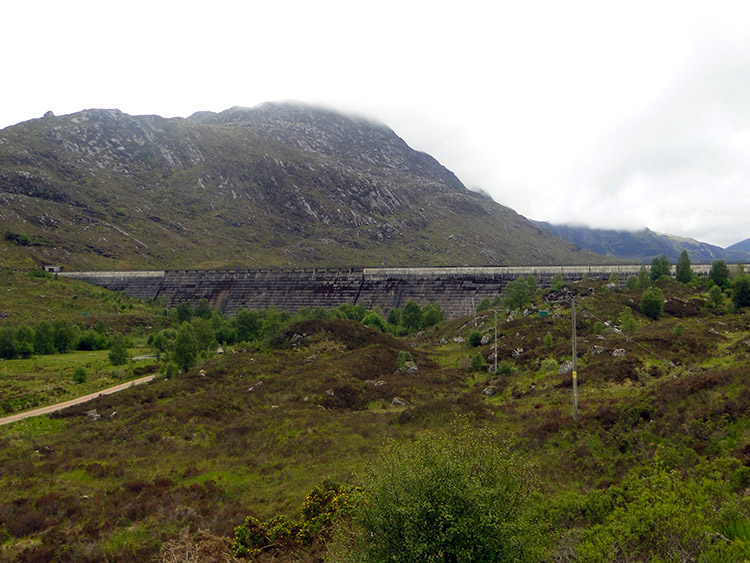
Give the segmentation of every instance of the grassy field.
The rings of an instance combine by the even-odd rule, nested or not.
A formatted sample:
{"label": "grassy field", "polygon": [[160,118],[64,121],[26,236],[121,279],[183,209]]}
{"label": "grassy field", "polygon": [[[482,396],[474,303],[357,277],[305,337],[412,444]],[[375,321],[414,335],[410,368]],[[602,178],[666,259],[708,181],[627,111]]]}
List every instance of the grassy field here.
{"label": "grassy field", "polygon": [[[81,351],[64,354],[40,355],[26,359],[0,360],[0,415],[8,414],[61,402],[106,388],[150,372],[157,367],[154,359],[144,359],[130,363],[126,369],[113,367],[109,361],[108,350]],[[80,383],[74,382],[74,374],[78,368],[84,368],[86,376],[85,381]],[[152,350],[144,348],[130,350],[131,354],[136,357],[152,354]]]}
{"label": "grassy field", "polygon": [[[750,369],[750,334],[746,315],[707,310],[701,293],[667,281],[665,317],[655,322],[637,313],[640,291],[609,291],[599,282],[584,282],[573,287],[578,299],[579,418],[572,420],[571,374],[559,374],[556,367],[571,359],[569,302],[547,291],[526,314],[502,312],[498,331],[499,375],[466,368],[474,355],[491,356],[494,331],[494,313],[444,323],[440,328],[397,339],[346,320],[309,320],[289,327],[264,347],[242,349],[206,360],[186,374],[100,398],[49,417],[41,417],[0,428],[0,557],[9,560],[67,559],[81,561],[167,560],[169,549],[203,546],[229,559],[228,540],[248,513],[264,520],[279,515],[294,516],[309,490],[326,479],[367,487],[366,477],[382,447],[397,447],[425,432],[449,428],[458,417],[507,441],[535,466],[548,561],[622,561],[602,548],[599,558],[592,555],[604,536],[591,536],[609,522],[626,522],[616,508],[647,482],[639,476],[657,461],[669,469],[677,500],[671,511],[693,515],[695,490],[719,490],[704,513],[721,515],[736,505],[735,528],[709,522],[733,549],[744,549],[750,540],[742,532],[750,514],[745,490],[750,486],[750,395],[746,375]],[[266,554],[269,561],[320,561],[326,549],[295,547]],[[639,326],[631,338],[613,329],[623,307],[632,307]],[[642,561],[657,552],[652,540],[640,537],[628,548]],[[411,353],[419,373],[398,371],[399,352]],[[467,342],[473,330],[490,336],[488,344],[472,348]],[[50,378],[59,377],[59,366],[50,368]],[[635,498],[630,513],[641,515]],[[701,527],[695,536],[707,537]]]}
{"label": "grassy field", "polygon": [[93,326],[101,320],[113,332],[129,333],[135,330],[145,334],[154,323],[162,310],[152,304],[147,304],[122,293],[116,293],[76,280],[45,274],[37,270],[26,270],[0,269],[0,317],[4,323],[14,326],[21,324],[32,325],[42,320],[51,321],[62,319],[88,327]]}

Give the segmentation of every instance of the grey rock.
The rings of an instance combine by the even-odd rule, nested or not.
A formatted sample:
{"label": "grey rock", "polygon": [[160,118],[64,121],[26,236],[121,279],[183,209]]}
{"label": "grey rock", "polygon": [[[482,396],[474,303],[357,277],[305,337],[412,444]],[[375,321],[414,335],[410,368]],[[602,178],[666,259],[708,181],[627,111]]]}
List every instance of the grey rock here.
{"label": "grey rock", "polygon": [[406,406],[407,402],[403,399],[399,397],[394,397],[390,403],[394,406]]}
{"label": "grey rock", "polygon": [[410,374],[417,374],[419,371],[417,366],[415,362],[411,361],[407,361],[404,365],[404,372]]}

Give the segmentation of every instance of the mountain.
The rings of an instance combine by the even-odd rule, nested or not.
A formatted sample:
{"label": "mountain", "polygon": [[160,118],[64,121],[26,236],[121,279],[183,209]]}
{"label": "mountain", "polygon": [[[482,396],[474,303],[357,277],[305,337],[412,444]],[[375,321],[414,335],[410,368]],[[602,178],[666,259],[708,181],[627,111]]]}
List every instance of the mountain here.
{"label": "mountain", "polygon": [[665,255],[675,263],[683,249],[687,251],[693,263],[709,263],[721,259],[728,262],[747,261],[750,257],[750,240],[746,242],[744,249],[741,242],[726,249],[692,239],[659,233],[646,229],[635,231],[610,230],[568,225],[555,225],[544,222],[533,222],[538,226],[552,234],[593,252],[638,263],[642,262],[646,263],[658,256]]}
{"label": "mountain", "polygon": [[407,266],[593,263],[603,259],[550,235],[510,209],[466,189],[457,177],[432,157],[414,150],[385,125],[320,108],[294,104],[269,103],[253,108],[236,107],[220,113],[198,112],[186,119],[127,115],[120,111],[95,109],[59,117],[52,114],[0,130],[0,224],[5,235],[0,244],[0,262],[29,268],[42,262],[58,263],[70,269],[116,269],[222,267]]}
{"label": "mountain", "polygon": [[726,248],[727,251],[746,253],[750,256],[750,238],[734,244]]}

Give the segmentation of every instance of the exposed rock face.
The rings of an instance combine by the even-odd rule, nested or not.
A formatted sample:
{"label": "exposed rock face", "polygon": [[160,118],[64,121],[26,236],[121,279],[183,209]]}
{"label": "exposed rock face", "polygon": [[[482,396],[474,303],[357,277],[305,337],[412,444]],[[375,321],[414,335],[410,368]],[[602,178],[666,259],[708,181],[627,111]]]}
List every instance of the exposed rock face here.
{"label": "exposed rock face", "polygon": [[31,254],[37,261],[62,263],[73,269],[95,269],[270,266],[555,264],[596,262],[602,260],[549,235],[509,209],[467,190],[453,174],[429,155],[413,150],[387,126],[317,108],[290,104],[265,104],[253,109],[234,108],[218,114],[202,112],[185,119],[127,115],[118,110],[89,110],[66,116],[51,115],[0,130],[0,223],[31,238],[32,244],[22,250],[3,240],[9,251]]}

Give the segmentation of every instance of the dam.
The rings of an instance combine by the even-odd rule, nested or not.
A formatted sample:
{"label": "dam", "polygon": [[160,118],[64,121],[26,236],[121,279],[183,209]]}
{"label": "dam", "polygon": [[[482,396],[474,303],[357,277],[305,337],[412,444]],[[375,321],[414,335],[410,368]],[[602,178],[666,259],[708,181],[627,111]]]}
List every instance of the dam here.
{"label": "dam", "polygon": [[[580,280],[584,277],[607,280],[614,272],[623,283],[629,275],[637,275],[643,265],[634,265],[517,267],[509,266],[481,267],[382,268],[320,268],[221,270],[185,270],[102,272],[63,272],[58,275],[77,279],[115,291],[123,291],[136,298],[159,300],[171,308],[185,302],[192,306],[202,299],[207,299],[211,307],[231,317],[240,309],[255,310],[273,307],[293,313],[305,308],[334,308],[344,303],[361,305],[368,309],[377,307],[385,314],[412,299],[422,306],[434,302],[439,304],[449,319],[472,313],[482,299],[502,295],[507,283],[521,276],[534,276],[541,286],[548,286],[558,273],[566,281]],[[694,274],[707,274],[711,265],[692,265]]]}

